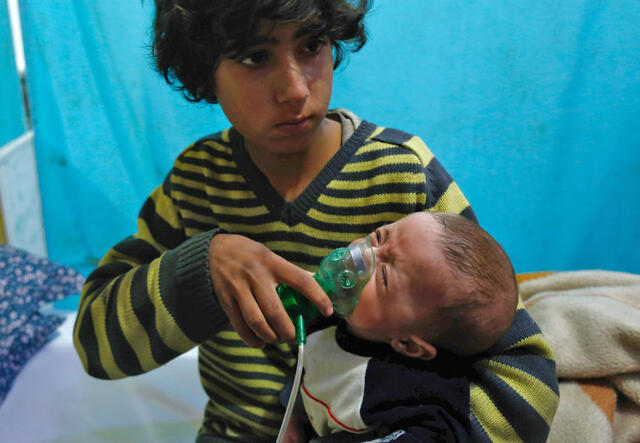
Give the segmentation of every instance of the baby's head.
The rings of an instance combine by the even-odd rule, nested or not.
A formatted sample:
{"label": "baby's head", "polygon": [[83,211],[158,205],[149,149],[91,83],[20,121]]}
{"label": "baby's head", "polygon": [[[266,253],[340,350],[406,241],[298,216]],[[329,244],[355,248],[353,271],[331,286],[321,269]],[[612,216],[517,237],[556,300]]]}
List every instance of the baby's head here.
{"label": "baby's head", "polygon": [[349,329],[357,335],[370,340],[387,342],[397,351],[407,356],[426,359],[434,358],[439,347],[457,354],[468,355],[484,351],[498,341],[512,323],[518,300],[517,284],[510,260],[498,243],[478,225],[457,214],[421,212],[409,215],[392,224],[382,226],[370,235],[376,259],[374,274],[363,290],[354,311],[346,319]]}

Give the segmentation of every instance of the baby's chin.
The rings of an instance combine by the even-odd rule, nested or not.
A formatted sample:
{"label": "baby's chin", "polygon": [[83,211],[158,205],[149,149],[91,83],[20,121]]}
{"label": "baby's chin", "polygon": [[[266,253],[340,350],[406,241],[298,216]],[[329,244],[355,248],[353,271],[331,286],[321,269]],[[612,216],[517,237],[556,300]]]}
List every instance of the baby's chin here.
{"label": "baby's chin", "polygon": [[341,319],[345,321],[347,330],[352,333],[356,333],[358,329],[357,324],[358,323],[354,321],[353,314],[354,316],[353,311],[352,313],[346,316],[340,316]]}
{"label": "baby's chin", "polygon": [[358,327],[357,322],[352,319],[353,313],[349,316],[344,318],[346,325],[346,330],[351,334],[362,339],[379,342],[387,342],[386,338],[379,337],[379,334],[376,333],[363,328]]}
{"label": "baby's chin", "polygon": [[344,318],[344,319],[346,323],[346,330],[351,334],[357,337],[361,338],[365,338],[359,331],[357,327],[353,327],[355,326],[346,318]]}

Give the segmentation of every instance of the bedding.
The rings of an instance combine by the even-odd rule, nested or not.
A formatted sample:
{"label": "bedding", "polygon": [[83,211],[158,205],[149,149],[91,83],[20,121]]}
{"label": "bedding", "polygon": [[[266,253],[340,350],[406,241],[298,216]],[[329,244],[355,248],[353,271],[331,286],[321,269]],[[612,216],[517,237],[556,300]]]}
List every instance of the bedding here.
{"label": "bedding", "polygon": [[0,406],[10,389],[16,376],[29,359],[43,346],[62,321],[61,317],[41,312],[42,307],[52,302],[80,292],[84,279],[77,271],[13,247],[0,244]]}
{"label": "bedding", "polygon": [[0,245],[0,442],[48,443],[53,442],[194,442],[206,400],[199,383],[196,349],[187,353],[151,373],[114,382],[95,379],[86,374],[73,346],[73,328],[76,312],[56,310],[51,303],[80,292],[84,278],[75,270],[10,246]]}
{"label": "bedding", "polygon": [[548,443],[573,441],[635,443],[640,442],[640,275],[600,270],[579,271],[551,273],[545,276],[538,275],[520,283],[520,291],[527,310],[538,324],[555,355],[559,380],[560,399],[558,409],[550,431]]}
{"label": "bedding", "polygon": [[202,418],[206,398],[200,385],[197,367],[197,352],[195,348],[154,371],[137,376],[115,381],[101,380],[89,377],[84,371],[72,343],[72,332],[76,315],[75,311],[52,313],[61,317],[62,323],[53,336],[31,359],[18,375],[0,410],[0,442],[52,443],[155,442],[177,443],[194,441]]}

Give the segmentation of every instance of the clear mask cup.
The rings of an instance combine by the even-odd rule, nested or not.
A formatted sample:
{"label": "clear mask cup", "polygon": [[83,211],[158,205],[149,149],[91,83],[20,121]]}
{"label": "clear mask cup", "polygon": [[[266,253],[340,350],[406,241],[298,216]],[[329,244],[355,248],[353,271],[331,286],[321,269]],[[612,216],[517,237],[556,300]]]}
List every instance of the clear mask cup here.
{"label": "clear mask cup", "polygon": [[343,317],[347,316],[353,312],[363,289],[370,279],[374,271],[375,259],[370,239],[367,237],[346,247],[336,249],[323,259],[314,277],[327,294],[331,300],[336,314]]}

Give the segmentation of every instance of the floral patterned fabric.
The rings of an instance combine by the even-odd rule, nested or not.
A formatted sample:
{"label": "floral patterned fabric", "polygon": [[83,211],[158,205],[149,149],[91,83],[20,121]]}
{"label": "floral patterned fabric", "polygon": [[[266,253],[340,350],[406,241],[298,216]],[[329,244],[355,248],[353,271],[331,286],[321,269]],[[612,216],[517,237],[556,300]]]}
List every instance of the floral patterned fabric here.
{"label": "floral patterned fabric", "polygon": [[0,405],[1,405],[18,373],[26,363],[47,341],[52,332],[62,323],[63,317],[42,313],[38,310],[46,304],[80,292],[84,279],[79,273],[71,268],[57,264],[47,259],[34,256],[27,252],[8,246],[0,245]]}

